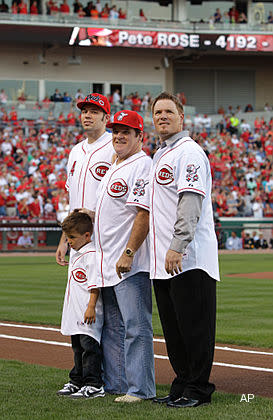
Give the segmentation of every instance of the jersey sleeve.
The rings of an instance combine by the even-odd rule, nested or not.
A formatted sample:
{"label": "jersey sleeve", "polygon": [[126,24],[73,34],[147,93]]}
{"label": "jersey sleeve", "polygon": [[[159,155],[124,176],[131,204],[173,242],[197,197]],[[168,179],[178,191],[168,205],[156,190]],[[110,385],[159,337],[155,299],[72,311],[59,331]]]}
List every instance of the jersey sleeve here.
{"label": "jersey sleeve", "polygon": [[149,184],[149,176],[151,168],[152,162],[151,158],[146,157],[140,161],[138,161],[136,167],[129,186],[129,193],[126,205],[135,206],[140,207],[144,209],[149,210],[149,189],[150,191]]}
{"label": "jersey sleeve", "polygon": [[202,195],[204,198],[206,195],[206,190],[207,168],[205,157],[200,152],[195,150],[194,153],[189,153],[188,154],[186,150],[181,156],[177,163],[175,170],[175,178],[177,186],[177,193],[190,192],[196,193]]}

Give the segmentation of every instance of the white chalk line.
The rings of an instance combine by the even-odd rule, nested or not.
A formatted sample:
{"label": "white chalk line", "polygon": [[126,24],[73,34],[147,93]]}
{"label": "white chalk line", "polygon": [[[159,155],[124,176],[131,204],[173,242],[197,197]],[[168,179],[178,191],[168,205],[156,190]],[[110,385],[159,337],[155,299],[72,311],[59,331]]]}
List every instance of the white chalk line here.
{"label": "white chalk line", "polygon": [[[37,339],[22,337],[0,334],[0,338],[17,340],[20,341],[32,342],[46,344],[61,346],[67,347],[71,347],[71,344],[69,343],[53,341]],[[258,367],[241,365],[237,365],[218,362],[214,362],[213,365],[216,366],[245,369],[250,370],[269,372],[273,373],[273,369]],[[159,359],[168,360],[168,357],[163,355],[154,355],[154,359]]]}
{"label": "white chalk line", "polygon": [[60,346],[71,347],[71,344],[69,343],[63,342],[53,341],[38,339],[30,338],[15,336],[0,334],[0,338],[11,339],[21,341],[32,342],[44,344],[56,345]]}
{"label": "white chalk line", "polygon": [[[51,327],[36,326],[30,325],[15,324],[9,323],[4,323],[0,322],[0,326],[5,326],[10,327],[21,328],[39,330],[51,331],[60,332],[60,329]],[[240,349],[227,347],[227,346],[223,347],[219,346],[215,346],[215,349],[223,351],[229,351],[245,353],[254,354],[258,354],[262,355],[273,356],[273,352],[268,352],[252,350]],[[161,343],[165,343],[165,339],[155,338],[152,340],[155,342]]]}

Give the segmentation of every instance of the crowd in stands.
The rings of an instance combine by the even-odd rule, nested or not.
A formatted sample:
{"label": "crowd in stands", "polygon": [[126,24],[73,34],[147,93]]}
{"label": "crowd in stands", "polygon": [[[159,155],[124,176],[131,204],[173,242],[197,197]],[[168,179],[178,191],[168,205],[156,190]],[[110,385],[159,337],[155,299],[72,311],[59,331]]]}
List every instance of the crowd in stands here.
{"label": "crowd in stands", "polygon": [[[81,18],[84,17],[90,17],[93,19],[108,19],[112,20],[119,19],[127,19],[127,12],[121,8],[117,9],[117,5],[110,5],[106,2],[103,7],[100,0],[92,1],[88,1],[87,4],[82,4],[80,0],[75,0],[72,9],[68,4],[67,0],[63,0],[59,2],[52,0],[48,0],[46,3],[46,11],[47,15],[64,14],[74,14]],[[37,15],[43,13],[36,0],[31,0],[29,3],[24,0],[13,0],[10,9],[5,0],[1,0],[0,8],[0,12],[4,13]],[[147,19],[142,8],[139,11],[139,18],[144,21]]]}
{"label": "crowd in stands", "polygon": [[250,250],[259,249],[268,249],[269,245],[273,250],[273,237],[269,241],[265,238],[263,233],[259,233],[256,231],[252,231],[251,233],[243,231],[242,232],[241,236],[237,236],[237,233],[233,230],[230,235],[226,240],[225,244],[225,248],[229,250],[235,250],[246,249]]}
{"label": "crowd in stands", "polygon": [[[243,24],[248,22],[248,20],[247,16],[244,12],[237,9],[236,6],[232,6],[228,11],[221,12],[219,7],[217,8],[214,14],[210,17],[209,22],[211,25],[221,23],[227,23],[232,24],[236,23]],[[273,14],[271,10],[268,14],[267,19],[267,23],[272,25],[273,21]]]}
{"label": "crowd in stands", "polygon": [[[68,206],[65,188],[67,158],[73,145],[85,138],[79,123],[78,114],[73,111],[73,104],[70,111],[66,116],[61,112],[57,120],[50,111],[46,120],[39,116],[39,110],[35,121],[19,121],[15,107],[8,114],[3,107],[0,112],[1,125],[0,132],[0,217],[16,217],[20,219],[30,219],[53,218],[61,221],[68,211]],[[214,128],[208,115],[185,116],[184,128],[189,130],[193,138],[205,149],[210,161],[213,178],[213,186],[212,199],[214,215],[216,220],[221,216],[252,217],[256,218],[273,217],[273,119],[256,118],[252,126],[229,108],[220,121]],[[117,89],[110,98],[113,107],[118,104],[124,108],[131,108],[137,111],[145,111],[144,116],[149,115],[145,122],[146,130],[144,134],[143,150],[152,157],[157,147],[157,139],[150,117],[151,96],[148,91],[142,99],[137,93],[121,98],[119,90]],[[57,88],[51,99],[61,101],[69,95],[60,95]],[[79,89],[74,100],[81,99],[83,92]],[[178,94],[186,103],[185,94]]]}

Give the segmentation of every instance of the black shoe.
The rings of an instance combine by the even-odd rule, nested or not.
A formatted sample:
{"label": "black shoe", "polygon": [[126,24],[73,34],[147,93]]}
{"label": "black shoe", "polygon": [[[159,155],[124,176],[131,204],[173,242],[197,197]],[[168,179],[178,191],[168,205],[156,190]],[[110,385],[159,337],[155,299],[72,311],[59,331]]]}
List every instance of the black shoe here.
{"label": "black shoe", "polygon": [[211,399],[209,398],[205,400],[201,400],[190,398],[182,397],[174,401],[169,401],[167,404],[168,407],[181,408],[196,407],[205,404],[209,404],[211,401]]}
{"label": "black shoe", "polygon": [[168,403],[173,401],[177,399],[178,398],[173,397],[169,395],[167,395],[167,396],[159,398],[155,398],[153,399],[153,403],[162,404]]}

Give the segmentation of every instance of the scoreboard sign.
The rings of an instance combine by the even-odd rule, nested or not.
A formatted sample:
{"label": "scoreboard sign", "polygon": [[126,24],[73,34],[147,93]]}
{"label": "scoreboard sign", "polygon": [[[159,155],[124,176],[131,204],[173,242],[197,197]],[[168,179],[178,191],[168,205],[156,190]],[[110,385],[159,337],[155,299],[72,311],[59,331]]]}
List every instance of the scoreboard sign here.
{"label": "scoreboard sign", "polygon": [[96,46],[119,47],[149,48],[162,49],[174,49],[183,50],[189,48],[198,50],[213,50],[238,51],[267,52],[273,52],[273,35],[231,34],[200,34],[196,33],[192,34],[174,32],[125,30],[113,30],[106,28],[83,28],[75,27],[72,32],[69,44],[73,45],[76,43],[81,46]]}

